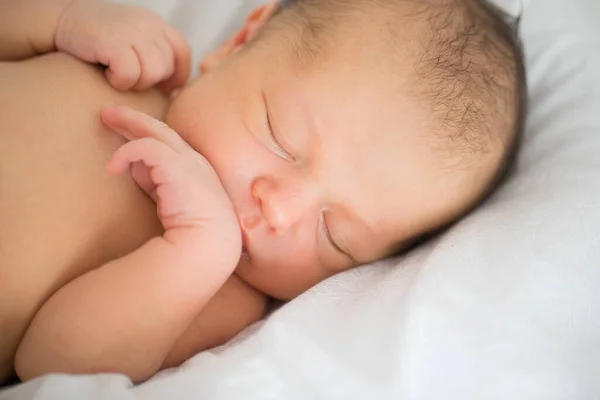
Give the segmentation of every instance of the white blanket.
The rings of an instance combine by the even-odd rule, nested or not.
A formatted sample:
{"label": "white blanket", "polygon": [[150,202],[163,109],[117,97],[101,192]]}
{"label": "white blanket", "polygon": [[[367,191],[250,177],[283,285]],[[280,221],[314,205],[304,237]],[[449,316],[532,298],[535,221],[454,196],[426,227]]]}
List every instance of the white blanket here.
{"label": "white blanket", "polygon": [[[435,241],[403,257],[360,268],[332,278],[278,310],[267,321],[257,324],[225,347],[200,354],[177,370],[164,372],[141,386],[133,387],[125,377],[112,375],[82,377],[50,376],[1,393],[0,399],[109,399],[113,400],[196,399],[457,399],[600,400],[600,27],[600,2],[593,0],[524,0],[522,5],[510,0],[496,0],[499,4],[523,15],[521,30],[526,50],[531,105],[526,134],[516,173],[488,203]],[[136,0],[156,8],[189,36],[198,58],[235,29],[257,1],[229,0]]]}

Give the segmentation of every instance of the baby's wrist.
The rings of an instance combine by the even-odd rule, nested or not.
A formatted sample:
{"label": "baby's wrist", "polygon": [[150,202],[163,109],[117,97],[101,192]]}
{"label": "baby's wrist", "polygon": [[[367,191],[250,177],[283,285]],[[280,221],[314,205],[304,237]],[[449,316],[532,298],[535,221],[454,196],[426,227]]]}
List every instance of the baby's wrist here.
{"label": "baby's wrist", "polygon": [[182,264],[191,266],[197,271],[208,269],[222,271],[228,275],[233,272],[239,261],[242,249],[242,244],[241,233],[238,228],[237,232],[226,232],[222,226],[214,229],[208,229],[205,227],[192,227],[167,230],[163,236],[164,240],[171,246],[178,255]]}
{"label": "baby's wrist", "polygon": [[52,51],[56,49],[56,37],[60,22],[65,11],[71,4],[75,0],[42,0],[31,6],[29,10],[32,23],[26,24],[32,28],[29,34],[29,39],[34,49],[40,54]]}
{"label": "baby's wrist", "polygon": [[[57,12],[55,27],[53,34],[53,40],[54,46],[57,50],[61,50],[61,43],[69,42],[73,30],[69,27],[73,25],[74,18],[69,15],[71,11],[75,8],[75,4],[79,2],[79,0],[52,0],[57,2],[60,8]],[[90,2],[97,0],[89,0]]]}

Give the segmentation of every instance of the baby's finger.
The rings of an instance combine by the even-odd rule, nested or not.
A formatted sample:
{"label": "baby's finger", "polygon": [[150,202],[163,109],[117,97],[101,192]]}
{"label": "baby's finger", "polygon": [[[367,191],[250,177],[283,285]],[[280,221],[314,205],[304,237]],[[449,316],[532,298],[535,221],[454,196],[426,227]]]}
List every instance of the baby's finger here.
{"label": "baby's finger", "polygon": [[140,78],[141,72],[141,65],[135,50],[130,46],[122,46],[119,50],[114,52],[114,53],[108,61],[104,63],[107,67],[105,74],[110,84],[117,90],[125,91],[134,87]]}
{"label": "baby's finger", "polygon": [[123,136],[129,140],[133,140],[141,138],[153,138],[164,143],[179,153],[189,150],[189,146],[176,132],[171,129],[164,123],[144,113],[139,112],[127,107],[110,105],[102,110],[101,116],[104,123],[107,127]]}
{"label": "baby's finger", "polygon": [[166,37],[162,37],[155,40],[154,45],[157,47],[161,54],[165,69],[165,73],[163,78],[163,82],[169,79],[174,75],[175,71],[175,58],[174,49],[168,41]]}
{"label": "baby's finger", "polygon": [[131,165],[130,171],[131,175],[134,180],[143,191],[151,198],[156,202],[157,201],[156,186],[152,180],[152,177],[150,173],[150,170],[147,166],[140,162]]}
{"label": "baby's finger", "polygon": [[113,155],[109,161],[106,167],[109,172],[116,174],[123,173],[132,164],[140,162],[144,163],[149,169],[154,170],[151,175],[153,183],[157,186],[166,183],[169,179],[169,166],[177,165],[177,156],[175,152],[163,143],[153,138],[144,138],[129,142],[120,147]]}
{"label": "baby's finger", "polygon": [[189,44],[187,40],[179,30],[169,25],[167,25],[165,29],[165,37],[167,41],[172,49],[174,56],[174,72],[170,78],[158,85],[159,89],[169,94],[174,90],[184,85],[189,78],[191,66],[191,52]]}
{"label": "baby's finger", "polygon": [[141,73],[139,78],[134,87],[135,90],[145,90],[155,85],[169,76],[173,74],[172,55],[170,59],[166,59],[161,48],[155,43],[144,43],[140,45],[133,45],[141,65]]}

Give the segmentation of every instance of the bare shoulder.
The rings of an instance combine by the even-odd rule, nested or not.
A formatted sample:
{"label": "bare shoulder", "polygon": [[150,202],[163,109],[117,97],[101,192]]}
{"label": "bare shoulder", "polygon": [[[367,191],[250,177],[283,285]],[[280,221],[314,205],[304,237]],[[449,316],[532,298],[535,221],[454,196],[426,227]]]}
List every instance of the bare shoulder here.
{"label": "bare shoulder", "polygon": [[[81,61],[69,55],[61,53],[51,53],[21,61],[0,63],[0,101],[10,96],[21,98],[25,98],[34,105],[54,98],[54,106],[64,109],[69,105],[90,107],[104,104],[108,100],[116,101],[133,106],[157,117],[163,117],[168,100],[157,90],[150,90],[142,93],[132,92],[120,92],[111,87],[106,80],[102,68]],[[70,100],[75,104],[67,104]]]}

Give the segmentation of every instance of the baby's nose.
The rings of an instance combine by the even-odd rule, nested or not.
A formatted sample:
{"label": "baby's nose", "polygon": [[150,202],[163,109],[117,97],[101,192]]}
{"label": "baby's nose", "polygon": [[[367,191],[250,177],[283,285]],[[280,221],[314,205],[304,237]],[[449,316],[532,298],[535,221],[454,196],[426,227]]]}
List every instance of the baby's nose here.
{"label": "baby's nose", "polygon": [[312,200],[299,188],[294,188],[290,185],[282,185],[270,179],[265,179],[261,178],[256,180],[253,184],[252,193],[258,204],[261,213],[264,219],[272,230],[277,234],[282,235],[289,229],[297,224],[312,207]]}
{"label": "baby's nose", "polygon": [[254,230],[260,225],[261,221],[261,217],[259,215],[255,214],[250,214],[252,215],[243,215],[239,217],[240,224],[244,232],[249,232]]}

